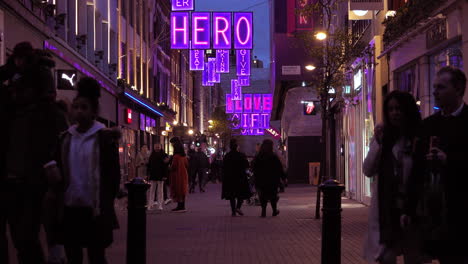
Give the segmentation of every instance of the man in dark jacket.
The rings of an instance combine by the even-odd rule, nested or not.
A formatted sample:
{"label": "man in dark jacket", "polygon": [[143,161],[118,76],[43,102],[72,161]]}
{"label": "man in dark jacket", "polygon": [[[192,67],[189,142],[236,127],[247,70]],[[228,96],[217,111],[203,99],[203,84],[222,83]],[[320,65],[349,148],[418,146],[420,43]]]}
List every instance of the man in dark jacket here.
{"label": "man in dark jacket", "polygon": [[206,180],[208,171],[210,164],[208,156],[206,155],[202,145],[198,150],[196,154],[197,159],[198,163],[197,173],[200,192],[205,192]]}
{"label": "man in dark jacket", "polygon": [[28,49],[26,44],[22,43],[18,49],[28,55],[13,58],[15,66],[12,76],[9,80],[6,119],[6,145],[4,149],[4,172],[1,179],[0,202],[3,214],[10,227],[10,231],[14,245],[17,250],[20,263],[45,263],[44,257],[38,236],[39,232],[42,202],[47,186],[43,166],[53,159],[56,148],[59,133],[65,130],[67,126],[64,115],[57,109],[55,102],[50,101],[48,97],[49,92],[54,89],[54,82],[51,70],[55,63],[42,51]]}
{"label": "man in dark jacket", "polygon": [[[148,202],[150,208],[154,205],[153,201],[156,193],[157,201],[159,210],[163,210],[162,206],[164,202],[164,194],[165,182],[168,176],[168,169],[169,157],[164,151],[161,144],[158,143],[154,145],[154,149],[150,156],[149,161],[148,167],[149,171],[149,179],[151,183]],[[155,190],[157,186],[157,191]]]}
{"label": "man in dark jacket", "polygon": [[[465,92],[466,80],[465,74],[461,70],[451,67],[444,67],[437,73],[433,93],[436,104],[441,110],[425,120],[415,165],[417,170],[409,184],[409,200],[407,211],[409,215],[416,215],[416,210],[418,203],[423,212],[422,221],[427,253],[440,260],[440,264],[455,263],[468,263],[468,252],[465,248],[468,235],[467,215],[468,209],[468,199],[466,195],[466,186],[468,186],[468,108],[462,100]],[[402,218],[403,225],[408,219],[405,214]]]}

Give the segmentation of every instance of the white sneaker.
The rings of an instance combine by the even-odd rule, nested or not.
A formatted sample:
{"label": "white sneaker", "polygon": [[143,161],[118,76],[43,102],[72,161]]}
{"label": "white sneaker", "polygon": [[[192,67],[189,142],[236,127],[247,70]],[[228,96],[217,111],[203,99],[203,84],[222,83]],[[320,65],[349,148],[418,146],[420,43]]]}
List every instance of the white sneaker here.
{"label": "white sneaker", "polygon": [[172,199],[168,199],[163,203],[166,205],[172,202]]}

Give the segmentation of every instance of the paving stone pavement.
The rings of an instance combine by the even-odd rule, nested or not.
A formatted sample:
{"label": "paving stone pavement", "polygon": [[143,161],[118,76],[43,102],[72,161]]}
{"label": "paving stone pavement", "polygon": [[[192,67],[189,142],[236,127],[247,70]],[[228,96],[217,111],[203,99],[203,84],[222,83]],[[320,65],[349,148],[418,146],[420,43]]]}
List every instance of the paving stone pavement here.
{"label": "paving stone pavement", "polygon": [[[271,208],[268,208],[268,217],[264,219],[259,217],[260,213],[260,207],[243,205],[244,217],[231,217],[229,202],[220,199],[220,193],[221,185],[210,184],[206,193],[199,193],[191,194],[187,200],[188,213],[178,214],[169,212],[175,205],[171,204],[161,213],[150,211],[147,218],[147,263],[182,264],[188,263],[195,264],[236,264],[241,263],[264,264],[299,264],[306,263],[311,264],[320,263],[321,241],[321,220],[314,220],[316,188],[304,185],[298,186],[290,186],[281,196],[279,204],[280,215],[276,217],[271,217]],[[366,232],[367,214],[367,207],[347,199],[343,199],[342,264],[366,263],[361,257],[363,238]],[[108,251],[110,263],[124,263],[125,255],[125,237],[126,229],[125,212],[121,210],[120,215],[122,227],[116,235],[116,242]]]}
{"label": "paving stone pavement", "polygon": [[[187,200],[188,213],[171,213],[170,209],[175,208],[174,204],[168,205],[163,212],[149,211],[147,217],[147,264],[154,264],[304,264],[319,264],[321,249],[321,221],[314,219],[315,214],[316,188],[308,185],[290,185],[282,195],[279,202],[280,216],[271,217],[271,208],[268,208],[268,218],[260,218],[260,206],[243,205],[245,216],[231,217],[229,202],[221,199],[221,184],[208,184],[206,193],[190,194]],[[362,258],[362,247],[367,228],[367,207],[343,197],[342,228],[342,264],[362,264],[366,263]],[[107,251],[109,264],[126,264],[126,245],[127,223],[126,199],[117,202],[117,212],[121,228],[114,233],[114,243]],[[16,264],[10,242],[11,264]],[[44,244],[44,237],[42,233],[42,239]],[[400,258],[399,263],[404,263]]]}

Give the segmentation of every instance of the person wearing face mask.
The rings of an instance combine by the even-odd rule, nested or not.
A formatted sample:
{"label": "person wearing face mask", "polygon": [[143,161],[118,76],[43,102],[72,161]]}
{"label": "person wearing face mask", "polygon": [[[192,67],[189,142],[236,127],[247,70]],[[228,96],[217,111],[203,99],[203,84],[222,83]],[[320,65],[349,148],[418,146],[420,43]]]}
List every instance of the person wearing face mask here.
{"label": "person wearing face mask", "polygon": [[101,264],[106,263],[105,250],[113,241],[113,232],[118,226],[114,205],[114,201],[119,190],[120,174],[118,143],[120,136],[120,132],[116,130],[106,129],[104,125],[95,120],[99,111],[100,84],[92,78],[84,77],[77,84],[78,93],[73,102],[71,112],[76,124],[70,127],[61,137],[55,163],[48,164],[47,169],[51,170],[55,167],[59,168],[60,174],[50,174],[49,178],[56,183],[54,188],[57,208],[57,238],[64,245],[68,263],[73,264],[83,264],[83,248],[87,249],[89,264]]}
{"label": "person wearing face mask", "polygon": [[421,118],[417,105],[413,97],[408,93],[400,91],[393,91],[386,98],[384,102],[384,123],[375,127],[374,136],[371,142],[369,151],[363,165],[363,173],[368,177],[372,177],[372,197],[369,215],[369,227],[364,249],[364,256],[369,263],[396,264],[397,256],[403,255],[406,263],[422,263],[420,249],[415,228],[409,227],[401,227],[400,218],[404,210],[404,206],[408,193],[406,192],[408,181],[414,171],[414,150],[416,139],[420,132]]}
{"label": "person wearing face mask", "polygon": [[419,173],[415,173],[411,181],[409,192],[411,195],[408,200],[406,213],[402,217],[403,222],[412,222],[416,219],[421,219],[424,237],[424,246],[425,252],[434,258],[439,260],[441,264],[454,263],[461,264],[468,263],[468,253],[465,242],[468,235],[468,228],[467,223],[468,199],[466,195],[466,188],[468,181],[468,106],[463,102],[466,86],[466,76],[462,70],[449,66],[439,70],[434,83],[433,94],[436,105],[440,110],[424,120],[422,134],[418,149]]}

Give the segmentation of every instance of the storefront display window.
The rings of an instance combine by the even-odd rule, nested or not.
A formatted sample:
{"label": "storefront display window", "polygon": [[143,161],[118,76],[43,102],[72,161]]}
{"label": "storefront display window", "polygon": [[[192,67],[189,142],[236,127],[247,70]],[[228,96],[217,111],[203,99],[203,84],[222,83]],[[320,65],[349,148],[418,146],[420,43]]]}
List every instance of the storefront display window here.
{"label": "storefront display window", "polygon": [[433,90],[434,81],[436,76],[437,71],[446,66],[451,66],[459,68],[463,70],[464,67],[463,62],[463,57],[461,43],[457,43],[437,53],[430,56],[430,85],[429,89],[430,99],[430,105],[431,113],[437,112],[437,108],[435,107],[434,98],[432,94]]}

